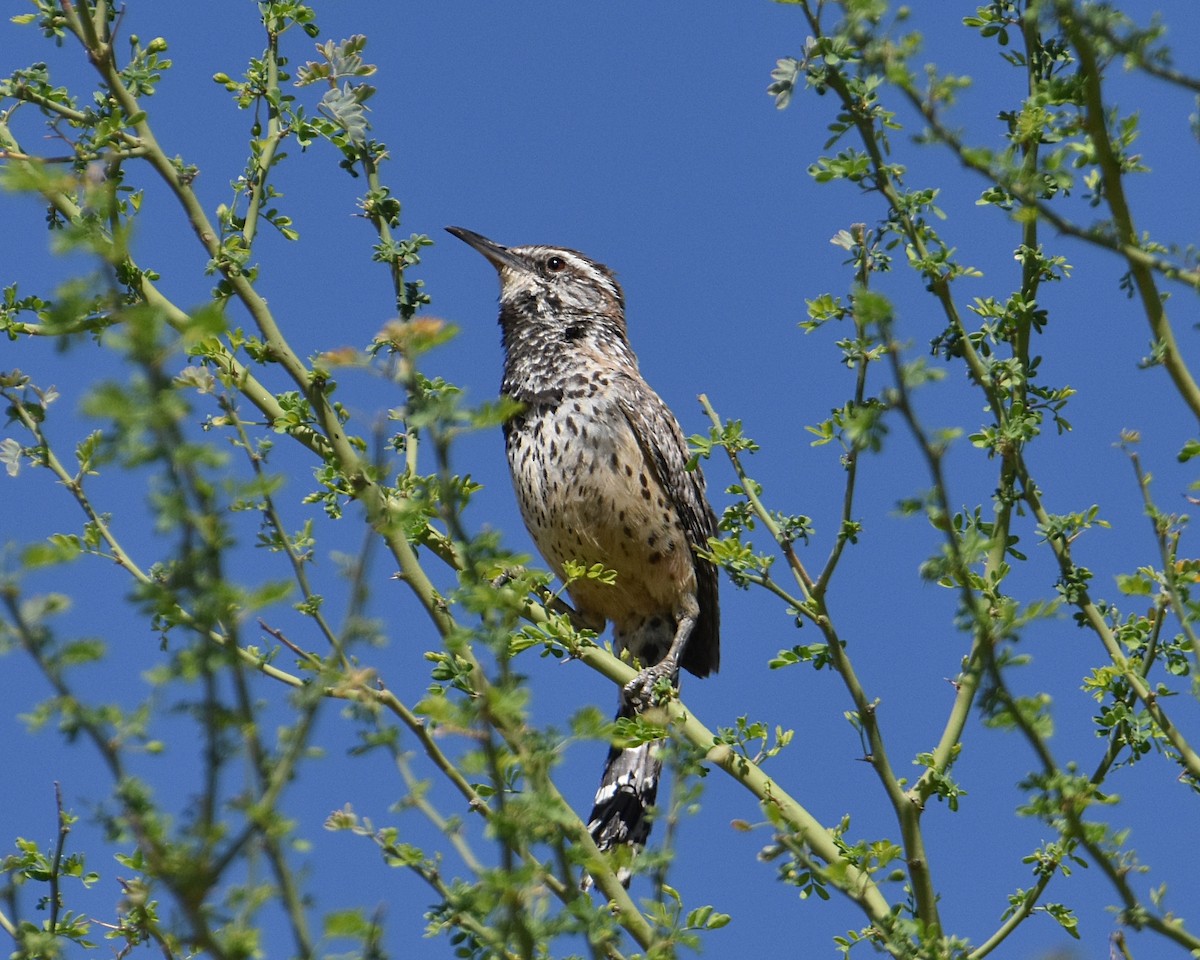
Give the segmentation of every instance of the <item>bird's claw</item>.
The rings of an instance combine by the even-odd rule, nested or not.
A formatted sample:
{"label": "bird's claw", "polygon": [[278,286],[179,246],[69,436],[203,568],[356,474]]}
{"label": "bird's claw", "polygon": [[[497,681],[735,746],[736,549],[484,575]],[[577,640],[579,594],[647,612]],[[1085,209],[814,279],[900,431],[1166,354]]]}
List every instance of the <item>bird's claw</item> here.
{"label": "bird's claw", "polygon": [[491,581],[491,587],[497,590],[501,589],[526,572],[525,567],[519,565],[506,567],[495,577]]}
{"label": "bird's claw", "polygon": [[672,695],[678,670],[674,665],[665,662],[644,669],[632,680],[623,687],[624,700],[639,713],[646,708],[664,702]]}

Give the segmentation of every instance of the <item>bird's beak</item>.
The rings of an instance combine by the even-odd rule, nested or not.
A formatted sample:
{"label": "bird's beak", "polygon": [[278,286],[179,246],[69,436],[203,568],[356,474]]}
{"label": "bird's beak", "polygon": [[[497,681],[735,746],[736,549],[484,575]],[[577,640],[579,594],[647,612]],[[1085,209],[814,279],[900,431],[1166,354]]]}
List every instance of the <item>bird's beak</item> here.
{"label": "bird's beak", "polygon": [[527,265],[507,248],[479,234],[465,228],[450,226],[445,228],[449,233],[455,236],[473,248],[481,254],[499,270],[506,266],[513,269],[520,270],[527,270]]}

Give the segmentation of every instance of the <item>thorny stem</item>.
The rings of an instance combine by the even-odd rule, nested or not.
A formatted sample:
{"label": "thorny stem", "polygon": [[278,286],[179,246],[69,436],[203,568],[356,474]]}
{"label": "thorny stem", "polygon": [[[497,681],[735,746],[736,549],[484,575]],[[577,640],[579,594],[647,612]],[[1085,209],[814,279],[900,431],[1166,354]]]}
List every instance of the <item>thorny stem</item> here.
{"label": "thorny stem", "polygon": [[[1179,754],[1179,761],[1193,778],[1200,779],[1200,758],[1168,717],[1156,693],[1150,689],[1138,671],[1132,667],[1113,634],[1103,614],[1095,604],[1086,588],[1079,584],[1074,605],[1088,626],[1099,638],[1113,664],[1127,681],[1138,700],[1148,712],[1164,736]],[[1022,471],[1020,477],[1021,495],[1030,508],[1037,522],[1045,529],[1052,528],[1051,519],[1042,502],[1040,493],[1031,479]],[[1065,578],[1072,579],[1075,571],[1070,545],[1063,536],[1048,537],[1047,541],[1059,564],[1060,570]]]}
{"label": "thorny stem", "polygon": [[[970,587],[966,567],[953,534],[948,532],[948,540],[964,595],[965,608],[972,612],[978,625],[965,679],[947,732],[953,734],[942,744],[956,750],[959,733],[978,682],[979,657],[982,653],[989,672],[1003,688],[991,652],[989,620]],[[872,118],[856,110],[856,104],[838,69],[828,66],[823,79],[837,92],[859,133],[875,170],[874,186],[887,198],[895,217],[901,209],[890,170],[884,164]],[[950,297],[947,277],[931,276],[930,289],[941,302],[953,329],[961,333],[962,353],[974,380],[984,391],[1002,432],[1005,426],[1006,412],[1000,388],[991,378],[981,357],[974,350]],[[1025,469],[1018,450],[1013,450],[1003,459],[1001,496],[987,567],[997,571],[1004,557],[1015,482]],[[1099,97],[1098,76],[1093,68],[1090,118],[1094,118],[1093,138],[1104,137],[1109,159],[1108,175],[1119,178],[1119,166],[1108,142]],[[917,257],[924,260],[927,254],[923,239],[906,213],[897,218]],[[940,476],[940,457],[928,442],[922,441],[939,496],[944,496],[945,488]],[[1028,329],[1019,332],[1014,349],[1022,365],[1028,365]],[[1155,292],[1155,311],[1149,312],[1155,332],[1169,334],[1169,328],[1155,323],[1159,317],[1165,325],[1165,315]],[[1127,228],[1123,238],[1127,246],[1137,242],[1130,219],[1119,214],[1117,218]],[[902,392],[900,406],[915,433],[920,435],[910,407]],[[1185,743],[1173,730],[1163,731],[1189,762]],[[1023,293],[1036,289],[1036,277],[1026,262]],[[1030,742],[1046,762],[1049,758],[1035,731],[1029,730]],[[804,8],[814,33],[821,34],[818,18],[805,2]],[[1025,22],[1027,46],[1037,41],[1032,22]],[[1026,151],[1024,167],[1036,169],[1036,153]],[[1025,239],[1028,248],[1036,250],[1036,235],[1027,229]],[[899,385],[903,386],[903,374],[893,350],[893,361]],[[1150,284],[1142,290],[1153,290],[1153,278],[1143,268],[1141,280]],[[943,501],[939,508],[944,518],[950,518],[949,504]],[[1134,690],[1145,691],[1144,684],[1131,680]],[[1169,353],[1173,341],[1159,337]],[[1181,392],[1188,397],[1188,385],[1180,385]],[[1015,388],[1020,395],[1024,390],[1024,383]],[[1110,656],[1118,652],[1110,646]]]}
{"label": "thorny stem", "polygon": [[[1179,589],[1178,573],[1176,569],[1178,538],[1178,531],[1172,536],[1150,494],[1150,478],[1144,471],[1137,453],[1131,450],[1129,455],[1142,496],[1146,514],[1151,521],[1155,539],[1159,549],[1163,585],[1167,600],[1183,633],[1187,637],[1198,665],[1200,665],[1200,640],[1184,607],[1184,602]],[[1160,610],[1155,622],[1155,634],[1161,629],[1164,611]]]}
{"label": "thorny stem", "polygon": [[[1124,906],[1123,921],[1136,928],[1146,927],[1170,939],[1195,953],[1200,951],[1200,938],[1187,932],[1177,918],[1152,913],[1145,908],[1129,881],[1129,871],[1116,862],[1086,828],[1082,815],[1093,801],[1090,795],[1082,798],[1060,793],[1057,807],[1066,825],[1064,835],[1087,851],[1094,862],[1117,892]],[[1019,708],[1000,672],[991,661],[988,674],[995,684],[997,694],[1005,704],[1016,725],[1038,758],[1044,772],[1052,777],[1064,769],[1052,754],[1049,745],[1033,726],[1026,714]],[[976,950],[971,956],[971,960],[985,955]],[[1106,770],[1103,764],[1096,773],[1101,777]],[[1096,786],[1099,782],[1095,775],[1090,782]],[[994,946],[996,939],[995,935],[987,944]],[[1028,901],[1028,910],[1032,910],[1032,903]]]}
{"label": "thorny stem", "polygon": [[126,117],[137,119],[132,125],[147,154],[146,159],[178,200],[193,231],[259,329],[269,353],[308,400],[328,446],[328,452],[346,478],[355,497],[363,504],[370,524],[382,535],[400,568],[400,577],[408,584],[441,635],[447,635],[454,626],[446,607],[418,560],[412,544],[396,529],[386,497],[379,485],[368,478],[366,463],[361,460],[343,429],[338,415],[328,398],[324,383],[315,379],[284,338],[269,307],[240,269],[225,256],[215,229],[190,185],[159,145],[135,95],[125,87],[110,48],[97,48],[76,31],[87,47],[95,67]]}
{"label": "thorny stem", "polygon": [[[220,373],[262,412],[268,423],[283,422],[287,415],[272,393],[230,352],[214,340],[206,343],[206,350]],[[187,330],[191,324],[191,318],[157,289],[132,260],[127,258],[128,266],[137,274],[137,291],[146,303],[160,312],[168,325],[179,333]],[[77,221],[82,213],[80,207],[52,183],[38,177],[39,193],[60,214],[69,221]],[[327,440],[311,428],[304,426],[291,429],[288,434],[319,455],[327,454]],[[10,161],[36,176],[38,165],[30,161],[14,159],[12,151],[19,151],[19,146],[12,136],[6,123],[0,120],[0,145],[9,151]],[[49,330],[36,323],[13,323],[14,332],[30,335],[59,335],[60,329]]]}
{"label": "thorny stem", "polygon": [[[131,830],[151,869],[176,894],[176,900],[188,919],[195,942],[218,960],[223,960],[226,954],[212,932],[208,916],[198,907],[196,897],[179,889],[178,872],[168,862],[162,846],[149,828],[142,811],[122,797],[122,809]],[[76,699],[66,684],[57,665],[46,657],[42,642],[33,624],[29,623],[18,602],[15,589],[0,590],[0,601],[6,609],[13,629],[21,644],[58,696],[65,702],[76,703]],[[118,740],[110,736],[96,723],[82,723],[81,728],[101,757],[115,783],[127,784],[132,782],[123,764]]]}
{"label": "thorny stem", "polygon": [[[373,690],[367,684],[367,677],[351,675],[345,683],[325,689],[325,695],[341,699],[376,701],[400,719],[418,738],[427,754],[463,795],[471,809],[481,812],[488,811],[487,805],[461,774],[428,733],[424,722],[386,689]],[[38,453],[45,465],[71,493],[110,551],[112,559],[139,582],[148,586],[153,582],[125,550],[104,518],[94,508],[79,481],[68,473],[49,444],[40,426],[28,413],[17,397],[5,395],[19,419],[38,441]],[[261,656],[237,646],[238,656],[248,665],[274,679],[297,689],[307,686],[305,681],[266,662]],[[191,614],[178,607],[175,613],[185,625],[197,626]],[[208,638],[223,647],[230,643],[229,637],[211,630]],[[320,666],[320,659],[312,655],[316,666]]]}
{"label": "thorny stem", "polygon": [[[250,186],[242,234],[247,246],[252,245],[256,236],[261,206],[267,190],[268,177],[277,151],[286,134],[273,99],[268,95],[267,136],[258,144],[259,152],[255,160],[254,178]],[[268,29],[268,46],[266,57],[268,94],[279,95],[278,33]]]}
{"label": "thorny stem", "polygon": [[[71,475],[53,451],[40,425],[29,413],[19,398],[5,393],[17,418],[38,442],[38,455],[44,464],[71,494],[108,549],[113,560],[141,584],[149,586],[154,584],[153,578],[143,570],[124,549],[104,517],[93,506],[83,488],[81,480]],[[262,657],[235,645],[236,654],[248,665],[270,677],[296,687],[303,686],[303,681],[265,662]],[[177,607],[176,614],[182,623],[194,629],[201,627],[188,611]],[[221,646],[230,646],[229,637],[214,630],[205,632],[209,639]]]}
{"label": "thorny stem", "polygon": [[[1013,493],[1020,452],[1011,445],[1002,452],[994,520],[984,573],[985,583],[996,583],[1005,560],[1015,500]],[[1004,941],[1031,914],[1055,874],[1054,870],[1043,870],[1035,883],[1004,923],[970,955],[971,960],[981,960]],[[971,685],[966,697],[958,696],[948,729],[958,728],[953,737],[957,745],[979,682],[979,656],[973,655],[959,683]],[[1019,362],[1022,375],[1015,387],[1015,394],[1023,405],[1026,397],[1032,323],[1022,315],[1013,343],[1013,355]],[[1027,94],[1032,97],[1036,93],[1035,55],[1041,44],[1035,18],[1025,17],[1021,23],[1025,52]],[[1041,275],[1028,255],[1022,262],[1021,292],[1025,303],[1035,302]],[[1022,171],[1029,178],[1036,172],[1038,163],[1038,142],[1030,141],[1022,144]],[[1028,251],[1038,250],[1038,219],[1032,218],[1024,220],[1022,227],[1022,245]],[[935,760],[946,762],[955,746],[948,743],[944,737],[935,752]],[[995,661],[989,644],[983,652],[990,672],[994,675]],[[932,770],[926,772],[914,789],[930,789],[927,779]]]}
{"label": "thorny stem", "polygon": [[238,438],[238,444],[245,452],[255,475],[262,483],[262,507],[263,513],[275,536],[275,542],[287,556],[294,578],[300,589],[307,604],[306,612],[326,640],[343,670],[348,672],[351,665],[343,648],[341,640],[316,604],[306,569],[306,560],[297,553],[265,483],[266,475],[263,466],[264,457],[256,451],[248,435],[231,398],[224,396],[218,399],[227,421],[235,428]]}
{"label": "thorny stem", "polygon": [[423,816],[448,838],[468,870],[478,875],[483,872],[484,866],[475,856],[473,850],[461,831],[452,825],[435,807],[413,772],[406,756],[397,749],[392,749],[392,759],[407,788],[407,795],[403,805],[410,805],[421,812]]}
{"label": "thorny stem", "polygon": [[1111,232],[1092,226],[1083,227],[1067,218],[1039,196],[1024,167],[1019,177],[985,159],[979,151],[970,150],[958,135],[945,125],[932,104],[908,83],[897,88],[918,111],[940,143],[950,149],[964,167],[997,184],[1062,233],[1121,255],[1126,261],[1159,353],[1155,357],[1160,360],[1192,414],[1200,419],[1200,391],[1178,347],[1163,298],[1154,281],[1155,273],[1200,289],[1200,271],[1181,267],[1142,247],[1124,191],[1122,170],[1106,126],[1099,68],[1091,42],[1079,24],[1066,12],[1060,14],[1079,55],[1087,102],[1085,112],[1089,137],[1095,149],[1105,195],[1113,215]]}
{"label": "thorny stem", "polygon": [[[460,910],[455,913],[453,923],[460,926],[488,948],[484,956],[501,958],[501,960],[523,960],[532,954],[523,952],[515,953],[508,949],[503,937],[490,926],[483,923],[468,910]],[[436,869],[414,864],[411,869],[426,882],[445,903],[454,903],[457,899],[454,893],[443,881],[440,874]]]}
{"label": "thorny stem", "polygon": [[[1154,258],[1139,247],[1120,181],[1120,166],[1108,138],[1099,93],[1099,79],[1089,41],[1076,30],[1073,40],[1093,58],[1083,66],[1088,79],[1088,111],[1090,133],[1098,145],[1106,190],[1117,199],[1113,207],[1118,230],[1117,240],[1073,226],[1023,186],[1037,169],[1036,144],[1026,145],[1021,178],[1001,177],[996,170],[969,153],[953,133],[942,126],[931,105],[905,83],[899,87],[930,124],[941,141],[947,144],[966,166],[1003,185],[1027,207],[1037,209],[1040,215],[1064,232],[1114,249],[1126,256],[1158,342],[1165,347],[1165,360],[1180,392],[1195,412],[1199,410],[1190,375],[1178,356],[1162,302],[1153,284],[1152,269],[1195,286],[1200,279]],[[1036,490],[1026,476],[1024,462],[1018,450],[1009,450],[1003,459],[996,523],[988,558],[988,569],[996,569],[1003,557],[1014,493],[1019,477]],[[1147,654],[1129,682],[1137,697],[1143,701],[1194,776],[1194,754],[1166,719],[1142,681],[1153,659]],[[980,958],[993,950],[1033,909],[1054,872],[1045,872],[1012,916],[970,956]],[[1009,697],[987,648],[987,666],[998,688],[1044,765],[1053,763],[1038,733],[1030,727]],[[1124,665],[1110,632],[1087,597],[1080,600],[1090,625],[1097,630],[1115,664]],[[1116,871],[1103,851],[1089,845],[1089,852],[1110,876],[1131,911],[1140,907],[1126,884],[1117,884]],[[1026,260],[1021,291],[1029,303],[1036,298],[1037,277]],[[1024,366],[1028,364],[1028,323],[1019,333],[1013,350]],[[1112,741],[1092,780],[1099,784],[1120,748]],[[1023,243],[1029,249],[1036,249],[1036,218],[1025,219]],[[1023,20],[1027,52],[1038,42],[1032,17]],[[1069,570],[1069,551],[1065,543],[1054,543],[1064,574]],[[1077,838],[1082,830],[1077,818],[1072,821]],[[1046,514],[1035,509],[1039,522],[1046,522]],[[1023,381],[1016,388],[1024,396]],[[1154,633],[1161,628],[1161,616]]]}
{"label": "thorny stem", "polygon": [[[312,940],[306,917],[304,897],[287,862],[281,839],[272,828],[272,815],[287,784],[291,782],[297,765],[309,748],[309,737],[321,699],[309,698],[299,710],[300,716],[290,730],[285,749],[272,753],[264,748],[254,722],[254,704],[246,680],[245,671],[235,662],[232,672],[238,705],[246,732],[245,740],[258,790],[256,801],[248,811],[248,821],[241,840],[248,845],[255,837],[261,842],[275,879],[299,957],[314,956]],[[216,862],[213,869],[220,876],[233,860],[240,845],[230,843],[224,858]]]}
{"label": "thorny stem", "polygon": [[[718,766],[753,793],[770,813],[775,814],[793,829],[797,838],[828,864],[842,864],[842,854],[831,834],[794,798],[789,795],[759,767],[718,741],[714,734],[677,698],[664,705],[669,725],[703,753],[705,761]],[[870,876],[854,867],[847,866],[843,875],[840,866],[831,882],[863,907],[872,921],[886,926],[890,907]],[[571,647],[571,655],[619,686],[627,685],[638,674],[634,668],[593,643],[584,643]],[[529,611],[534,623],[545,623],[550,616],[540,607]]]}
{"label": "thorny stem", "polygon": [[[963,734],[980,682],[980,660],[988,658],[993,640],[990,620],[971,588],[967,562],[962,555],[959,542],[948,522],[952,512],[942,463],[944,448],[933,443],[926,434],[913,409],[899,355],[899,345],[891,340],[887,353],[894,377],[894,404],[907,424],[926,461],[936,502],[934,509],[946,534],[946,541],[964,609],[970,612],[975,623],[970,649],[964,660],[964,666],[955,683],[956,695],[946,724],[933,753],[933,761],[906,795],[911,801],[911,816],[919,820],[927,799],[936,791],[936,778],[949,770],[957,756]],[[920,909],[922,892],[919,887],[916,892]],[[929,886],[924,895],[934,896],[934,890]],[[920,880],[931,882],[925,877],[914,877],[914,885]]]}
{"label": "thorny stem", "polygon": [[[380,177],[377,159],[367,150],[363,149],[360,156],[371,196],[380,197],[384,195],[385,189]],[[414,475],[418,472],[419,432],[406,422],[404,429],[404,449],[406,466],[409,474]],[[415,370],[412,360],[406,352],[400,352],[396,359],[397,366],[396,379],[405,386],[411,399]],[[384,247],[389,250],[393,248],[391,227],[386,217],[376,210],[368,208],[367,213],[377,232]],[[404,269],[397,260],[392,259],[389,264],[397,313],[400,314],[404,295]]]}
{"label": "thorny stem", "polygon": [[[838,96],[844,109],[851,118],[870,160],[874,187],[884,197],[900,226],[900,231],[918,259],[927,262],[930,251],[911,214],[905,210],[895,176],[885,158],[873,118],[863,112],[859,99],[852,95],[839,68],[828,66],[825,75],[827,84]],[[986,394],[998,418],[1003,418],[1003,409],[985,363],[970,339],[964,336],[961,342],[961,349],[971,378]],[[925,275],[929,290],[938,302],[952,329],[963,332],[966,328],[950,290],[950,279],[945,275]],[[824,37],[818,12],[812,10],[809,0],[801,0],[802,8],[815,37]]]}
{"label": "thorny stem", "polygon": [[911,106],[918,110],[939,143],[947,147],[965,170],[981,175],[987,182],[997,184],[1027,207],[1036,210],[1039,218],[1052,225],[1058,232],[1117,254],[1173,281],[1184,284],[1194,290],[1200,288],[1200,270],[1188,269],[1154,254],[1138,245],[1126,242],[1097,226],[1081,226],[1060,213],[1038,194],[1037,188],[1024,182],[1007,168],[990,162],[981,152],[968,147],[953,129],[947,127],[930,102],[909,85],[898,87]]}
{"label": "thorny stem", "polygon": [[[824,597],[831,579],[849,539],[848,530],[853,520],[854,498],[861,448],[851,443],[845,455],[846,478],[844,487],[840,529],[824,566],[813,587],[814,596]],[[858,283],[864,289],[868,288],[871,272],[870,235],[863,224],[856,224],[854,230],[861,252],[861,261],[858,266]],[[855,409],[860,409],[864,406],[870,357],[861,349],[856,361],[855,383],[853,404]],[[856,310],[853,316],[859,341],[865,341],[866,330]]]}
{"label": "thorny stem", "polygon": [[[1127,249],[1141,246],[1125,193],[1121,164],[1109,135],[1102,94],[1100,69],[1092,41],[1068,7],[1059,3],[1060,17],[1078,54],[1086,104],[1085,119],[1101,176],[1106,200],[1111,211],[1117,241]],[[1126,257],[1130,272],[1157,347],[1156,353],[1193,415],[1200,419],[1200,390],[1182,357],[1166,312],[1165,301],[1158,289],[1151,269],[1139,259]]]}
{"label": "thorny stem", "polygon": [[[876,718],[876,704],[866,696],[830,617],[824,596],[811,593],[815,584],[755,491],[758,486],[747,475],[736,452],[727,449],[726,453],[755,514],[789,558],[789,563],[805,598],[803,603],[791,602],[820,628],[826,639],[837,670],[851,695],[869,741],[871,754],[868,758],[896,807],[898,812],[909,805],[905,799],[890,765]],[[793,826],[802,831],[802,841],[829,863],[840,862],[841,856],[835,845],[824,851],[814,844],[810,834],[813,824],[805,811],[789,798],[787,809],[798,809]],[[706,396],[700,396],[701,404],[716,429],[720,430],[722,426],[720,418]],[[872,904],[850,893],[878,924],[881,918],[872,913]],[[779,796],[778,787],[766,781],[767,785],[760,797]],[[844,890],[849,892],[857,886],[866,892],[868,888],[861,886],[864,876]],[[714,741],[692,740],[698,746],[706,748]],[[914,863],[924,864],[923,854],[913,857]],[[918,837],[908,837],[915,848],[920,846]],[[873,885],[868,889],[879,893]],[[708,759],[714,759],[711,750]]]}
{"label": "thorny stem", "polygon": [[57,927],[59,913],[62,907],[62,900],[59,888],[62,863],[66,841],[70,828],[63,806],[61,786],[57,780],[54,785],[57,820],[58,827],[54,852],[49,879],[50,893],[50,915],[48,921],[49,930],[53,933]]}
{"label": "thorny stem", "polygon": [[[805,609],[813,603],[812,591],[815,583],[794,550],[790,539],[785,536],[775,519],[758,496],[756,484],[746,473],[736,452],[727,449],[727,454],[747,500],[755,514],[755,518],[762,524],[783,552],[794,577],[806,600],[798,607],[805,615],[812,616],[811,610]],[[722,430],[722,421],[705,395],[699,395],[699,402],[716,430]]]}
{"label": "thorny stem", "polygon": [[[932,793],[934,776],[948,768],[954,760],[978,685],[979,655],[988,645],[988,618],[982,614],[965,578],[966,566],[957,552],[957,542],[951,534],[948,539],[960,576],[966,609],[973,611],[980,628],[976,629],[965,669],[958,682],[955,703],[934,755],[935,763],[909,792],[903,791],[886,768],[877,767],[901,825],[919,916],[933,927],[940,928],[936,896],[928,870],[919,823],[924,800]],[[903,203],[892,170],[886,162],[873,119],[862,111],[838,68],[827,65],[825,81],[837,93],[871,161],[874,185],[888,203],[904,237],[919,260],[928,261],[929,252],[925,239]],[[968,337],[962,336],[961,350],[972,379],[984,392],[1001,426],[1005,421],[1005,412],[999,393],[985,363]],[[930,287],[954,331],[966,330],[951,293],[948,275],[925,275]],[[939,508],[946,519],[951,515],[937,449],[927,441],[922,444],[941,504]],[[889,350],[897,380],[901,409],[915,435],[922,436],[904,392],[903,373],[893,344]],[[806,1],[802,6],[814,36],[822,36],[819,14]],[[873,711],[864,712],[860,690],[851,689],[869,737],[872,733]],[[852,684],[852,674],[845,675],[847,684]],[[841,649],[830,644],[831,651]]]}

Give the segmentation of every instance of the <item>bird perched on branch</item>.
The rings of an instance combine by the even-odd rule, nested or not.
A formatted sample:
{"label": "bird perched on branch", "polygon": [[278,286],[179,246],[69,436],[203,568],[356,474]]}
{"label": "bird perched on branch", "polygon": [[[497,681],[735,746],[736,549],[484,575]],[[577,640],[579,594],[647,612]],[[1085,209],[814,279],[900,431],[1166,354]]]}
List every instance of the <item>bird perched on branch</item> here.
{"label": "bird perched on branch", "polygon": [[[499,272],[500,321],[505,358],[501,392],[524,405],[504,426],[507,455],[522,516],[540,553],[561,578],[569,560],[617,571],[614,583],[579,577],[566,585],[580,618],[598,630],[612,621],[615,652],[632,656],[643,669],[622,691],[618,717],[632,717],[661,677],[677,685],[680,666],[701,678],[719,669],[718,569],[696,554],[716,532],[716,519],[706,499],[704,478],[698,469],[689,470],[687,444],[675,417],[642,377],[627,336],[623,293],[611,270],[576,251],[548,246],[505,247],[469,230],[450,226],[447,230],[482,254]],[[610,749],[588,826],[602,851],[624,844],[640,850],[649,835],[648,809],[654,803],[662,764],[652,744]]]}

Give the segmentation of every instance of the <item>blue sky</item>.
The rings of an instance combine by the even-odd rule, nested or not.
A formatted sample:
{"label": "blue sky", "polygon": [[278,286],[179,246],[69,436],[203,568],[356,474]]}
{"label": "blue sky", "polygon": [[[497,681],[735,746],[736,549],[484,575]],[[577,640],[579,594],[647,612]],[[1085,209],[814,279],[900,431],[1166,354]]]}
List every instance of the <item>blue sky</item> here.
{"label": "blue sky", "polygon": [[[374,135],[393,148],[384,176],[404,204],[402,233],[428,233],[436,242],[415,272],[433,298],[429,313],[460,325],[462,333],[425,364],[481,401],[496,395],[501,364],[492,269],[440,228],[457,223],[509,244],[548,243],[574,247],[614,268],[625,288],[630,333],[644,372],[692,434],[707,429],[695,398],[702,391],[764,447],[748,464],[773,508],[812,515],[818,534],[807,560],[819,566],[834,532],[843,479],[834,446],[812,447],[806,429],[851,395],[852,377],[837,361],[836,330],[803,335],[804,299],[847,290],[850,278],[829,238],[855,221],[877,222],[884,208],[844,186],[818,187],[805,172],[821,151],[834,100],[802,94],[782,113],[765,92],[776,58],[800,53],[807,30],[798,10],[765,2],[543,3],[327,4],[318,10],[323,39],[365,33],[379,91],[370,104]],[[1029,457],[1051,509],[1064,512],[1098,504],[1113,526],[1083,539],[1080,560],[1096,572],[1097,594],[1116,599],[1114,575],[1155,559],[1128,461],[1114,446],[1122,428],[1137,428],[1162,506],[1179,511],[1192,476],[1173,456],[1195,429],[1160,370],[1139,370],[1150,336],[1138,309],[1117,288],[1119,264],[1045,231],[1044,242],[1075,265],[1071,281],[1044,291],[1052,320],[1041,346],[1046,382],[1075,386],[1071,435],[1033,445]],[[849,551],[830,602],[869,695],[877,696],[896,768],[936,741],[966,639],[951,626],[954,598],[916,575],[938,538],[923,520],[899,518],[894,504],[928,486],[913,446],[896,423],[885,449],[861,468],[862,543]],[[853,836],[895,835],[876,781],[842,712],[851,706],[833,674],[766,669],[777,650],[817,639],[811,627],[798,635],[776,601],[723,584],[722,673],[684,684],[684,700],[712,727],[743,715],[796,729],[796,740],[771,771],[826,825],[850,814]],[[293,145],[277,181],[302,242],[263,236],[261,288],[299,354],[364,343],[390,318],[387,274],[370,260],[373,231],[354,213],[363,184],[344,175],[327,145],[301,156]],[[731,819],[761,820],[752,798],[722,776],[709,776],[701,810],[684,825],[675,880],[688,904],[712,903],[735,921],[707,941],[709,956],[831,956],[831,936],[863,924],[850,904],[802,902],[754,857],[770,835],[732,831]],[[1039,824],[1014,817],[1020,777],[1035,764],[1018,739],[971,723],[955,776],[968,792],[957,815],[935,805],[924,821],[947,926],[978,943],[996,927],[1008,892],[1032,882],[1021,858],[1049,836]],[[122,30],[167,38],[174,65],[148,107],[160,143],[200,168],[197,190],[210,211],[230,198],[229,181],[240,172],[248,122],[211,75],[234,74],[263,46],[254,3],[217,0],[188,20],[167,5],[130,2]],[[292,789],[288,807],[314,845],[312,886],[322,907],[383,902],[394,955],[452,956],[448,942],[419,940],[426,890],[415,878],[382,868],[364,844],[320,831],[326,813],[348,801],[381,823],[402,785],[381,761],[343,762],[349,731],[332,709],[320,723],[327,754]],[[109,786],[86,748],[48,731],[29,737],[16,718],[46,692],[19,655],[0,663],[0,845],[19,835],[48,840],[53,828],[52,780],[61,780],[67,803],[85,816]],[[1114,90],[1143,116],[1143,154],[1153,173],[1132,186],[1139,226],[1162,238],[1186,243],[1199,215],[1189,97],[1165,87],[1116,75]],[[1181,839],[1195,846],[1195,801],[1168,764],[1155,760],[1113,776],[1114,821],[1134,826],[1130,842],[1185,916],[1197,901],[1195,869],[1180,856]],[[985,274],[958,289],[959,300],[1008,294],[1017,280],[1015,227],[974,202],[982,185],[903,133],[894,142],[912,185],[940,185],[946,237]],[[1067,617],[1032,629],[1023,648],[1034,660],[1018,683],[1054,696],[1057,752],[1089,770],[1101,752],[1080,680],[1102,653]],[[1020,75],[959,21],[974,5],[914,3],[914,24],[926,31],[925,58],[977,78],[954,119],[985,142],[998,143],[996,112],[1019,98]],[[113,660],[95,678],[113,697],[145,690],[138,675],[160,656],[155,638],[118,602],[128,583],[93,560],[71,570],[77,605],[65,624],[108,640]],[[206,259],[163,191],[150,186],[134,249],[180,306],[207,299]],[[1111,892],[1093,869],[1056,883],[1048,897],[1077,907],[1082,940],[1076,945],[1047,917],[1031,919],[1001,954],[1103,956],[1112,930]],[[63,394],[52,430],[68,445],[92,427],[77,409],[86,382],[123,373],[84,345],[61,355],[45,343],[0,343],[0,370],[17,366]],[[38,204],[0,195],[0,281],[44,294],[81,263],[50,260]],[[384,678],[411,695],[422,689],[425,624],[380,566],[373,602],[392,639],[375,657]],[[499,430],[464,439],[454,465],[485,484],[467,518],[502,529],[513,547],[530,549],[507,481]],[[26,543],[78,522],[66,494],[35,471],[2,482],[0,540]],[[616,692],[580,665],[528,659],[535,716],[559,723],[586,702],[610,710]],[[83,58],[7,21],[0,25],[0,72],[45,59],[59,82],[89,90]],[[954,370],[917,400],[927,425],[974,428],[983,423],[982,400]],[[899,330],[917,355],[944,324],[914,278],[896,272],[881,287],[897,303]],[[995,468],[962,441],[948,460],[953,501],[988,508]],[[144,518],[145,490],[104,479],[99,487],[136,549],[151,557],[157,543]],[[558,782],[582,810],[589,805],[604,750],[593,742],[569,749]],[[337,395],[366,424],[396,401],[386,382],[347,371]],[[185,745],[145,767],[164,795],[186,804],[190,758]],[[1160,3],[1182,65],[1193,63],[1200,38],[1189,3]],[[311,463],[296,457],[288,486],[293,525],[302,523]],[[1044,556],[1019,576],[1026,598],[1052,595],[1054,576]],[[1189,357],[1193,302],[1178,290],[1171,306]],[[723,462],[706,467],[718,511],[732,477]],[[44,148],[30,110],[14,128],[32,151]],[[1184,732],[1200,738],[1195,701],[1174,705]],[[348,523],[321,548],[355,549],[359,531]],[[1043,554],[1027,518],[1019,531],[1026,553]],[[293,65],[311,55],[310,42],[290,37]],[[117,895],[110,885],[88,902],[98,915]],[[263,681],[255,693],[283,703],[283,693]],[[1156,956],[1162,945],[1134,943],[1135,956]],[[92,867],[114,873],[97,845]],[[33,578],[30,588],[62,589],[61,583]],[[248,576],[262,557],[246,548]]]}

